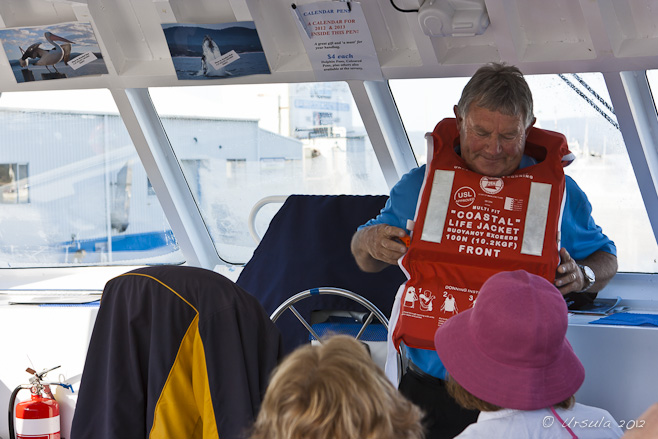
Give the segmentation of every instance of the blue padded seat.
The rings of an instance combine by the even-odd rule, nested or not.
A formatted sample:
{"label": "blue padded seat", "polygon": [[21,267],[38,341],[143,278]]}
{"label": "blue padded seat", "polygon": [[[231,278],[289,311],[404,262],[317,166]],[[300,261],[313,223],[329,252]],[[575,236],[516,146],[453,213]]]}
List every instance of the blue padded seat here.
{"label": "blue padded seat", "polygon": [[[328,286],[346,289],[365,297],[388,317],[398,288],[406,278],[398,267],[392,266],[378,273],[365,273],[358,268],[350,250],[351,239],[358,226],[377,215],[384,206],[389,196],[313,195],[291,195],[273,218],[262,240],[237,280],[237,284],[256,297],[270,314],[284,301],[295,294],[308,289]],[[334,309],[363,311],[360,305],[341,297],[323,295],[299,302],[295,306],[309,323],[311,311],[319,309]],[[308,333],[291,312],[286,312],[275,322],[282,332],[284,351],[288,352],[300,345],[308,342]]]}

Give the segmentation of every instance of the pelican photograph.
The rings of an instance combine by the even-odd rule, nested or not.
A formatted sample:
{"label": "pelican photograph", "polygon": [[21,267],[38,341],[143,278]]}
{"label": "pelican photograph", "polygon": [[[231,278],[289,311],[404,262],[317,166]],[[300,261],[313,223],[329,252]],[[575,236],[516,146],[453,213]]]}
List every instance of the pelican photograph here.
{"label": "pelican photograph", "polygon": [[61,79],[90,75],[97,75],[109,73],[106,66],[93,30],[89,23],[67,23],[47,26],[4,29],[0,30],[0,40],[4,49],[18,83],[42,80]]}
{"label": "pelican photograph", "polygon": [[186,24],[178,23],[162,24],[163,29],[178,79],[195,80],[224,78],[260,74],[271,74],[254,22],[245,21],[220,24]]}

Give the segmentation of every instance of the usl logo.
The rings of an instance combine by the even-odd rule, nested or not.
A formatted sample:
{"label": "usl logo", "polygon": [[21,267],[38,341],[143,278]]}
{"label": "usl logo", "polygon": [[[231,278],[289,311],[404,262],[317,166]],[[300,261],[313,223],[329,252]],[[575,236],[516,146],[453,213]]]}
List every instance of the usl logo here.
{"label": "usl logo", "polygon": [[465,186],[457,190],[454,195],[454,199],[456,204],[460,207],[464,208],[470,206],[475,201],[476,193],[471,187]]}

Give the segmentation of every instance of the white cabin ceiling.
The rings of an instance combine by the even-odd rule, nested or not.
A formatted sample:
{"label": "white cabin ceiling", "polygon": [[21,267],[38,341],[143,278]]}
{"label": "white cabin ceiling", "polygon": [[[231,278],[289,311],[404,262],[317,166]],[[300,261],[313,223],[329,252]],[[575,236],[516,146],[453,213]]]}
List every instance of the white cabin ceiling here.
{"label": "white cabin ceiling", "polygon": [[[377,55],[385,78],[468,76],[481,64],[491,61],[503,61],[517,65],[526,73],[644,70],[658,68],[658,0],[553,0],[483,0],[491,23],[483,34],[474,36],[430,37],[423,32],[416,13],[404,13],[395,9],[389,0],[363,0],[361,4],[377,50]],[[187,82],[177,80],[161,24],[174,22],[204,24],[254,20],[273,75],[211,80],[210,83],[278,82],[313,81],[314,75],[290,8],[291,0],[1,0],[0,5],[0,28],[39,26],[75,21],[91,21],[110,72],[100,78],[73,78],[67,85],[73,88],[95,86],[106,87],[143,86],[147,77],[150,85],[183,85]],[[6,55],[0,55],[0,82],[3,90],[13,90],[15,85]],[[430,1],[478,3],[476,0],[393,0],[399,8],[417,8]],[[46,87],[42,84],[21,84],[20,89],[36,89]],[[298,0],[297,4],[309,4],[316,0]]]}

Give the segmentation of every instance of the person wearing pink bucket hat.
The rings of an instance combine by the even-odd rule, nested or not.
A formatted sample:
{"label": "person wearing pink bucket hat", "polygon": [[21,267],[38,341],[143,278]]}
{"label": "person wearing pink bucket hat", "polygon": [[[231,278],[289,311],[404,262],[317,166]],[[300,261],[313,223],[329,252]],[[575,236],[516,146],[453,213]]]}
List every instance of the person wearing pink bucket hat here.
{"label": "person wearing pink bucket hat", "polygon": [[481,438],[619,438],[623,434],[614,418],[605,410],[576,403],[574,395],[584,381],[585,371],[566,338],[568,312],[565,300],[557,288],[545,279],[521,270],[494,274],[483,284],[473,308],[464,311],[450,319],[436,330],[434,339],[436,350],[448,372],[448,391],[463,408],[482,410],[477,421],[456,437],[460,439]]}

